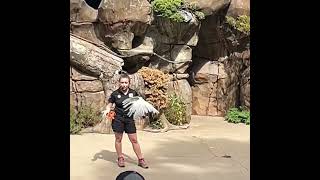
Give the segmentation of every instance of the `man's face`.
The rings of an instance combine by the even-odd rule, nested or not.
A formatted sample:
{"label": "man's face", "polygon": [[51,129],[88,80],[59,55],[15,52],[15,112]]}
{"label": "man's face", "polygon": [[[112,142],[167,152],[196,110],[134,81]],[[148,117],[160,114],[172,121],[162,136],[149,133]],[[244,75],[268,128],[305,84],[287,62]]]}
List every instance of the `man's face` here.
{"label": "man's face", "polygon": [[128,89],[129,85],[129,79],[127,78],[121,78],[119,82],[120,84],[120,88],[122,91],[126,91]]}

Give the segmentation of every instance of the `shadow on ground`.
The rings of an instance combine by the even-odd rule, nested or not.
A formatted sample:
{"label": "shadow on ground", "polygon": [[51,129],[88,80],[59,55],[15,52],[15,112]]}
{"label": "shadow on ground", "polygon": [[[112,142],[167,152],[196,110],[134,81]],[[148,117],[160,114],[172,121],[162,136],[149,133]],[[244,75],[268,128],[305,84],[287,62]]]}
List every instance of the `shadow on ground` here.
{"label": "shadow on ground", "polygon": [[248,179],[250,170],[249,168],[250,148],[249,142],[237,141],[224,138],[211,138],[191,137],[186,140],[177,139],[173,138],[172,140],[165,142],[160,142],[150,151],[146,152],[146,157],[153,157],[150,161],[150,168],[155,167],[154,172],[161,174],[171,174],[175,177],[185,177],[189,180],[188,176],[195,176],[196,175],[203,178],[216,177],[211,179],[238,179],[236,180]]}
{"label": "shadow on ground", "polygon": [[[163,176],[168,178],[166,179],[193,179],[213,177],[216,177],[212,179],[239,180],[245,180],[249,179],[250,167],[250,145],[248,141],[238,141],[226,138],[201,137],[195,136],[189,136],[186,138],[167,138],[155,139],[152,146],[145,149],[144,154],[150,167],[148,170],[141,169],[141,172],[150,179],[157,179]],[[100,159],[116,163],[115,157],[117,157],[116,153],[107,150],[103,150],[93,156],[92,162],[93,161]],[[126,162],[135,164],[137,163],[126,154]],[[140,142],[143,148],[144,144],[148,142]]]}
{"label": "shadow on ground", "polygon": [[[97,159],[101,159],[107,161],[112,162],[116,164],[117,164],[117,154],[116,152],[112,152],[108,150],[103,150],[97,153],[93,156],[92,161],[96,161]],[[138,163],[135,161],[129,156],[125,154],[124,155],[124,156],[126,160],[126,162],[134,164]]]}

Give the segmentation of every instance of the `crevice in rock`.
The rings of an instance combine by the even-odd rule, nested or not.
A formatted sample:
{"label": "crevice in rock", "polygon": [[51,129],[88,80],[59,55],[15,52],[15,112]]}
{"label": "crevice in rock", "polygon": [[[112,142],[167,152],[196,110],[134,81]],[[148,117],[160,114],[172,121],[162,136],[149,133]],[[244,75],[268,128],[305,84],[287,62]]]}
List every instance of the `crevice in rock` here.
{"label": "crevice in rock", "polygon": [[134,36],[133,40],[132,41],[132,48],[135,48],[139,46],[143,43],[144,37],[138,36]]}
{"label": "crevice in rock", "polygon": [[124,65],[122,66],[122,70],[123,70],[129,73],[129,74],[133,74],[135,73],[144,66],[149,63],[148,60],[149,57],[147,56],[133,56],[135,57],[125,58],[124,61]]}
{"label": "crevice in rock", "polygon": [[86,3],[91,7],[95,9],[98,9],[102,1],[103,0],[85,0]]}
{"label": "crevice in rock", "polygon": [[74,95],[75,93],[75,99],[76,103],[75,101],[75,107],[74,107],[77,112],[79,111],[79,98],[78,97],[79,93],[75,92]]}
{"label": "crevice in rock", "polygon": [[77,82],[90,82],[100,80],[98,79],[91,79],[93,80],[89,79],[91,80],[87,79],[76,79],[72,78],[72,81]]}
{"label": "crevice in rock", "polygon": [[78,93],[96,93],[105,92],[103,90],[97,91],[84,90],[82,91],[78,91]]}

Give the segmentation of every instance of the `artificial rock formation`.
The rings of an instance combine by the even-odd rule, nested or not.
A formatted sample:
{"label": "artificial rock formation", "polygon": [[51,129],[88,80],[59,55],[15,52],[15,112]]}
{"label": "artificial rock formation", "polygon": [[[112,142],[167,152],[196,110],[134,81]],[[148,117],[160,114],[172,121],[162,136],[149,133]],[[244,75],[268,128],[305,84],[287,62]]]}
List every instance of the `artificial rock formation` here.
{"label": "artificial rock formation", "polygon": [[192,48],[197,45],[198,39],[198,33],[200,26],[200,22],[193,16],[189,22],[185,23],[180,23],[174,22],[166,18],[156,17],[155,22],[149,29],[146,36],[151,37],[155,43],[154,44],[154,52],[158,54],[162,57],[174,62],[174,64],[164,60],[157,56],[151,56],[149,67],[159,69],[167,73],[177,73],[184,74],[192,61]]}
{"label": "artificial rock formation", "polygon": [[192,88],[193,104],[192,110],[193,114],[201,115],[220,116],[224,116],[229,108],[240,106],[250,107],[250,67],[248,63],[249,62],[248,51],[245,51],[241,53],[235,53],[231,54],[229,58],[221,58],[217,61],[212,61],[200,63],[198,67],[193,65],[194,78],[189,81],[193,84]]}
{"label": "artificial rock formation", "polygon": [[236,17],[240,15],[248,15],[249,17],[250,13],[250,0],[231,0],[231,3],[229,9],[228,7],[228,11],[227,15],[231,16]]}
{"label": "artificial rock formation", "polygon": [[[155,68],[170,74],[169,94],[174,92],[181,96],[187,106],[187,122],[191,121],[191,114],[217,116],[224,116],[228,108],[240,105],[250,109],[250,55],[246,45],[250,40],[247,36],[239,41],[240,45],[234,46],[228,38],[230,34],[224,30],[224,15],[236,16],[250,13],[249,0],[186,0],[187,2],[196,4],[206,16],[204,20],[198,20],[194,15],[186,22],[178,23],[153,14],[149,0],[102,0],[99,6],[94,8],[83,0],[70,0],[70,89],[71,105],[78,107],[84,105],[91,105],[100,111],[104,108],[108,97],[118,86],[119,71],[124,70],[129,72],[132,81],[131,88],[135,89],[143,96],[145,91],[143,79],[136,72],[144,66]],[[136,120],[138,129],[143,129],[148,120]],[[101,123],[98,129],[101,133]]]}
{"label": "artificial rock formation", "polygon": [[195,4],[206,16],[212,15],[216,13],[220,10],[226,8],[230,3],[231,2],[235,0],[184,0],[187,2],[191,4]]}
{"label": "artificial rock formation", "polygon": [[70,67],[70,91],[71,89],[70,97],[70,101],[72,106],[77,108],[83,106],[89,106],[99,111],[103,110],[105,107],[105,96],[103,88],[102,82],[97,78],[87,75],[84,73],[74,68]]}
{"label": "artificial rock formation", "polygon": [[150,3],[146,0],[103,0],[103,1],[98,10],[98,15],[99,21],[103,24],[104,28],[106,41],[110,41],[113,48],[127,50],[132,48],[132,42],[135,36],[143,36],[146,30],[151,23],[151,7]]}

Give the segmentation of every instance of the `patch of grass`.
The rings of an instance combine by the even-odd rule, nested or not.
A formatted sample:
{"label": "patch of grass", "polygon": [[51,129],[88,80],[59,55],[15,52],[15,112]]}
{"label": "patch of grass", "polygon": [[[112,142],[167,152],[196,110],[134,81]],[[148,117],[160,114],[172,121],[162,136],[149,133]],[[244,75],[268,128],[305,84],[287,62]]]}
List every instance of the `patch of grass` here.
{"label": "patch of grass", "polygon": [[85,128],[94,126],[95,125],[101,121],[100,112],[89,106],[81,106],[83,107],[79,107],[78,112],[73,108],[70,109],[70,134],[79,134],[81,130]]}
{"label": "patch of grass", "polygon": [[70,134],[78,134],[81,130],[82,129],[81,124],[77,122],[77,113],[74,108],[71,108],[70,111]]}
{"label": "patch of grass", "polygon": [[244,123],[248,125],[250,124],[250,112],[246,110],[245,110],[240,107],[239,109],[237,108],[233,108],[229,109],[229,111],[227,113],[225,118],[226,120],[227,121],[231,123]]}

